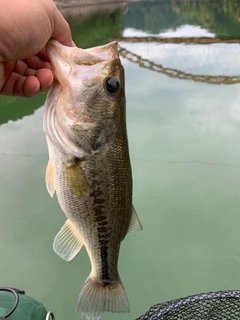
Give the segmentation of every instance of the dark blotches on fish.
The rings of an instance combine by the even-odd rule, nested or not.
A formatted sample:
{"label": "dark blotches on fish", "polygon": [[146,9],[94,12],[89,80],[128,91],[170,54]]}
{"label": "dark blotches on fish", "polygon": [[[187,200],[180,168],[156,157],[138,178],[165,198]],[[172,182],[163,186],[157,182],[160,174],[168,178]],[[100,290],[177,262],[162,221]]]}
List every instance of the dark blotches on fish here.
{"label": "dark blotches on fish", "polygon": [[108,223],[106,220],[101,222],[98,221],[98,225],[100,226],[104,226],[109,224]]}
{"label": "dark blotches on fish", "polygon": [[108,230],[106,227],[102,226],[100,227],[97,228],[97,229],[99,233],[104,233],[105,235]]}
{"label": "dark blotches on fish", "polygon": [[104,279],[102,282],[102,283],[104,287],[107,286],[108,286],[112,284],[112,281],[106,280]]}
{"label": "dark blotches on fish", "polygon": [[[104,279],[104,281],[110,281],[109,273],[108,258],[108,247],[105,245],[107,241],[105,241],[103,246],[102,244],[100,248],[101,252],[102,269],[102,279]],[[101,243],[101,239],[99,242]]]}
{"label": "dark blotches on fish", "polygon": [[97,143],[93,143],[92,146],[93,151],[95,151],[99,149],[99,147],[100,149],[102,145],[101,142],[95,142]]}
{"label": "dark blotches on fish", "polygon": [[101,204],[105,202],[105,200],[103,199],[96,199],[95,198],[94,203]]}
{"label": "dark blotches on fish", "polygon": [[89,194],[91,195],[89,196],[96,198],[102,195],[103,195],[103,193],[98,186],[97,190],[95,190]]}
{"label": "dark blotches on fish", "polygon": [[[99,210],[99,212],[95,212],[99,215],[97,215],[95,221],[100,223],[98,224],[101,225],[99,224],[108,218],[104,215],[101,215],[102,212]],[[100,212],[100,216],[99,214]]]}

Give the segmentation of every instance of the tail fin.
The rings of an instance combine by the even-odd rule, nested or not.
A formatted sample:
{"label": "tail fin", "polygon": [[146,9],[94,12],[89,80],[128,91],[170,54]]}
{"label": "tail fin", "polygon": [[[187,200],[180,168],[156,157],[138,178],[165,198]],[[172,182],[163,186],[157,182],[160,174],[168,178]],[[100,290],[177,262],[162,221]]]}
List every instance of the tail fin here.
{"label": "tail fin", "polygon": [[99,319],[101,315],[104,311],[116,313],[123,313],[130,312],[129,304],[124,288],[120,279],[110,282],[101,282],[97,281],[90,277],[88,277],[85,282],[79,295],[77,304],[76,311],[81,318],[89,320]]}

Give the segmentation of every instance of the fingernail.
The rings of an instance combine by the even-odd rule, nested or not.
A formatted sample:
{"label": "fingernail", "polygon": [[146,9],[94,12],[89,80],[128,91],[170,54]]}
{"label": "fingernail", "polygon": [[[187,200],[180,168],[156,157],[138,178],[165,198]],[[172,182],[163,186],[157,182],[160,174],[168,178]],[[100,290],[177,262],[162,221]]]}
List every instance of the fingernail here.
{"label": "fingernail", "polygon": [[51,86],[53,82],[53,77],[52,80],[46,85]]}
{"label": "fingernail", "polygon": [[40,90],[40,84],[38,84],[36,88],[35,87],[34,91],[37,92]]}
{"label": "fingernail", "polygon": [[53,74],[52,77],[50,81],[45,85],[47,86],[51,86],[51,85],[53,81]]}

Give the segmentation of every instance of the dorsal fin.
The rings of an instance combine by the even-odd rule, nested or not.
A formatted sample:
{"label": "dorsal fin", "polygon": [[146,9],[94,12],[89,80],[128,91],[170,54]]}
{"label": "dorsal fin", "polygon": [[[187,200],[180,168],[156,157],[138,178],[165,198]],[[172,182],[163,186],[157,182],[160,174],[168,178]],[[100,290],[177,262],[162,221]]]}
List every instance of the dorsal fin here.
{"label": "dorsal fin", "polygon": [[135,231],[139,231],[143,230],[143,228],[139,219],[135,210],[134,206],[132,206],[132,212],[130,224],[128,229],[128,233],[135,232]]}

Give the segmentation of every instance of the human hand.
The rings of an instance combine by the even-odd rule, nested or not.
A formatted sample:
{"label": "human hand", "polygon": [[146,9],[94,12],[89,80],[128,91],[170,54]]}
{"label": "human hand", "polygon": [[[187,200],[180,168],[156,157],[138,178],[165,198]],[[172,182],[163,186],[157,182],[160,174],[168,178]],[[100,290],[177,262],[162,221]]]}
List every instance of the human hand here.
{"label": "human hand", "polygon": [[0,94],[5,95],[14,95],[26,97],[32,97],[38,94],[39,92],[48,90],[52,84],[53,76],[51,65],[46,55],[44,48],[49,39],[54,39],[69,47],[73,45],[69,26],[56,7],[52,0],[36,0],[32,1],[26,0],[3,0],[0,13]]}

